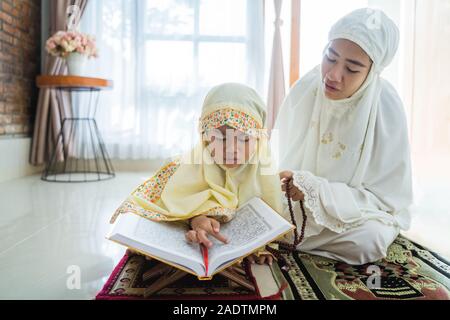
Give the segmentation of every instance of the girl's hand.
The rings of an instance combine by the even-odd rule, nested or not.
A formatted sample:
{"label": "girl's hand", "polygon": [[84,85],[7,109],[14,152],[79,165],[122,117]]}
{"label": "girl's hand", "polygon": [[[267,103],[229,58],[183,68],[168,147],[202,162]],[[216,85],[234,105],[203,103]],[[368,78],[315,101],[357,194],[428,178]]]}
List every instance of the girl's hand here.
{"label": "girl's hand", "polygon": [[224,243],[228,243],[228,239],[226,237],[219,233],[220,229],[220,223],[216,220],[212,218],[205,216],[198,216],[190,220],[192,221],[190,223],[192,229],[185,234],[186,240],[191,243],[197,243],[205,245],[208,249],[214,244],[208,239],[207,235],[209,234]]}
{"label": "girl's hand", "polygon": [[251,264],[254,264],[256,262],[261,265],[265,263],[269,264],[267,265],[272,265],[273,263],[273,256],[269,254],[261,254],[258,258],[254,253],[246,258]]}
{"label": "girl's hand", "polygon": [[282,186],[282,191],[286,192],[286,182],[289,181],[290,193],[290,198],[294,201],[303,201],[304,199],[304,195],[295,185],[294,187],[292,176],[293,178],[293,172],[289,171],[284,171],[279,173]]}

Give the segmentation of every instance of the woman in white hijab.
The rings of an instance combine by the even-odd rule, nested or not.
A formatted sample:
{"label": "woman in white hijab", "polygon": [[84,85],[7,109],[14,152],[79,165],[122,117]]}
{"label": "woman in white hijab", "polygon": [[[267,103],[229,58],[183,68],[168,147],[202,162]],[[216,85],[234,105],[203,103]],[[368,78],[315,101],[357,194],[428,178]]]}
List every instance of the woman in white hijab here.
{"label": "woman in white hijab", "polygon": [[[398,47],[399,33],[395,23],[381,11],[372,9],[359,9],[343,17],[332,28],[329,34],[329,42],[325,50],[322,64],[311,71],[295,84],[282,106],[271,139],[279,142],[281,178],[291,180],[291,199],[303,200],[307,218],[304,241],[298,246],[298,250],[323,256],[353,264],[369,263],[385,257],[389,246],[398,235],[400,230],[409,228],[410,220],[408,208],[412,201],[411,166],[406,118],[400,98],[390,83],[380,77],[380,73],[393,59]],[[301,225],[302,217],[298,203],[294,209],[298,224]]]}

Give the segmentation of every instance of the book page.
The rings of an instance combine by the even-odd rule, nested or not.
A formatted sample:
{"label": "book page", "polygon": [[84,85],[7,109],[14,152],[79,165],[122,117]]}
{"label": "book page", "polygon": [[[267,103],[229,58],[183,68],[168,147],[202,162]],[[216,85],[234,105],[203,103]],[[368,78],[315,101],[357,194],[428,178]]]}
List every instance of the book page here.
{"label": "book page", "polygon": [[203,263],[201,257],[199,245],[191,245],[186,241],[185,236],[187,229],[186,227],[180,224],[171,222],[153,222],[146,219],[140,219],[136,227],[134,234],[135,238],[144,241],[145,244],[153,246],[190,259],[195,258],[199,263]]}
{"label": "book page", "polygon": [[253,206],[249,205],[244,207],[238,212],[233,220],[225,224],[221,225],[220,233],[224,235],[229,239],[229,243],[225,244],[212,237],[210,237],[214,245],[209,250],[209,254],[212,259],[220,253],[231,250],[241,248],[246,245],[248,245],[269,232],[272,228],[256,210]]}
{"label": "book page", "polygon": [[203,265],[203,259],[198,245],[190,245],[185,238],[186,226],[179,223],[171,222],[155,222],[141,217],[132,213],[128,213],[120,216],[116,222],[110,234],[109,238],[143,251],[151,255],[175,262],[182,265],[187,261],[192,261],[199,265]]}
{"label": "book page", "polygon": [[238,258],[246,255],[269,242],[274,240],[279,236],[289,231],[293,226],[259,198],[254,198],[239,208],[234,219],[227,223],[221,225],[220,233],[228,238],[229,243],[225,244],[210,236],[213,243],[212,247],[208,249],[209,253],[210,263],[209,273],[212,274],[219,268],[229,263]]}

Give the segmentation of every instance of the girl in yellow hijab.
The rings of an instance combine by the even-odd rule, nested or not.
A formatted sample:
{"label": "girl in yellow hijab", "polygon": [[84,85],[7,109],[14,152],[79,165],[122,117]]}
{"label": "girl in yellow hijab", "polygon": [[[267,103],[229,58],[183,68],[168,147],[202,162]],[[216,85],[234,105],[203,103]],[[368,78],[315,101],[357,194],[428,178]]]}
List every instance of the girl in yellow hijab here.
{"label": "girl in yellow hijab", "polygon": [[135,190],[116,211],[114,217],[122,213],[131,212],[155,221],[184,221],[189,223],[192,229],[186,233],[188,241],[202,243],[209,247],[213,244],[206,238],[209,234],[224,242],[228,241],[219,232],[221,222],[226,223],[233,218],[238,207],[254,197],[259,197],[276,211],[282,215],[282,192],[277,171],[271,160],[267,132],[264,127],[266,114],[263,102],[255,90],[241,84],[229,83],[214,87],[205,99],[199,124],[201,140],[193,150],[162,167],[153,177],[139,186]]}

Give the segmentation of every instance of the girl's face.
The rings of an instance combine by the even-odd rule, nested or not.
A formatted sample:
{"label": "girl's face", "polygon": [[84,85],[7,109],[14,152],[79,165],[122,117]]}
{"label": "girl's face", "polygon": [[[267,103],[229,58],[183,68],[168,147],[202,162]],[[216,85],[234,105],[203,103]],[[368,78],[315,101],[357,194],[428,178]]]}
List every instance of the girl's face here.
{"label": "girl's face", "polygon": [[211,130],[205,134],[206,144],[211,153],[211,156],[217,164],[221,164],[230,169],[236,168],[243,164],[247,163],[255,150],[257,139],[238,130],[227,126],[223,126],[219,128]]}
{"label": "girl's face", "polygon": [[344,39],[336,39],[331,41],[327,49],[322,62],[322,80],[324,83],[324,92],[327,98],[334,100],[339,100],[349,98],[361,87],[368,75],[372,65],[372,61],[362,48],[350,40]]}

